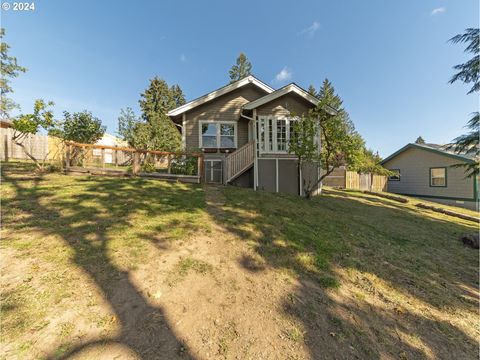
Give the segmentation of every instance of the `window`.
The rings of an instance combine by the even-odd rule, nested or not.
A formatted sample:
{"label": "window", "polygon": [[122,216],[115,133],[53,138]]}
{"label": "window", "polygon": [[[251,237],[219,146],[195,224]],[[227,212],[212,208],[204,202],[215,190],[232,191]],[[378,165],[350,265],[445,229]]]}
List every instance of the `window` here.
{"label": "window", "polygon": [[430,168],[430,186],[433,187],[446,187],[447,185],[446,172],[446,168],[444,167],[439,167],[437,168]]}
{"label": "window", "polygon": [[201,121],[200,124],[201,132],[199,142],[201,148],[236,148],[236,123],[232,122],[223,122]]}
{"label": "window", "polygon": [[223,148],[234,148],[235,146],[235,129],[233,124],[220,124],[220,147]]}
{"label": "window", "polygon": [[278,151],[286,151],[287,149],[287,129],[286,120],[277,120],[277,129],[276,133],[277,137],[277,147]]}
{"label": "window", "polygon": [[290,140],[290,134],[293,128],[293,122],[296,118],[275,118],[271,116],[260,116],[258,130],[259,146],[260,152],[267,153],[288,153],[288,144]]}
{"label": "window", "polygon": [[390,181],[400,181],[400,170],[398,169],[390,169],[390,171],[395,173],[388,177],[389,182]]}
{"label": "window", "polygon": [[216,148],[217,146],[217,128],[215,123],[205,123],[203,124],[202,125],[202,142],[201,147],[212,148]]}

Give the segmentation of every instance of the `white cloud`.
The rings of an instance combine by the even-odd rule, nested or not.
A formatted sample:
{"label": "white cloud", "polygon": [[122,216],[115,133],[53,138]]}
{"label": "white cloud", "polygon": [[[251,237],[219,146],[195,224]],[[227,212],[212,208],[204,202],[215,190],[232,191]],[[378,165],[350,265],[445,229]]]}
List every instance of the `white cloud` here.
{"label": "white cloud", "polygon": [[181,62],[186,62],[187,60],[186,56],[184,55],[186,54],[181,54],[180,59]]}
{"label": "white cloud", "polygon": [[446,8],[444,7],[438,7],[440,8],[436,8],[431,11],[431,15],[433,16],[438,14],[446,12]]}
{"label": "white cloud", "polygon": [[275,80],[278,82],[283,82],[292,78],[292,72],[287,69],[287,67],[285,67],[276,75]]}
{"label": "white cloud", "polygon": [[313,36],[318,29],[320,28],[320,24],[318,21],[314,21],[310,26],[304,29],[299,33],[302,34],[306,34],[310,36]]}

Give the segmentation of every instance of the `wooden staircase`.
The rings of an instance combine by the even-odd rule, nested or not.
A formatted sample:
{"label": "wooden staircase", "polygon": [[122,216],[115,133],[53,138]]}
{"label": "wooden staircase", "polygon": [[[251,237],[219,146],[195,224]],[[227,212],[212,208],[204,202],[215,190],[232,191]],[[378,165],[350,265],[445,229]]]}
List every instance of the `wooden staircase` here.
{"label": "wooden staircase", "polygon": [[225,172],[224,183],[226,184],[233,180],[247,170],[253,165],[254,161],[255,142],[253,140],[239,148],[234,152],[228,155],[225,159]]}

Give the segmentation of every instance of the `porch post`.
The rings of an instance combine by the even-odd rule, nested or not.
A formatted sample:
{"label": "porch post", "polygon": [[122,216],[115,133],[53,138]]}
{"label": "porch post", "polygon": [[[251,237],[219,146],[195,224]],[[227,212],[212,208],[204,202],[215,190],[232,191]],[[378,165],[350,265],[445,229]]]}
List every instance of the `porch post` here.
{"label": "porch post", "polygon": [[258,147],[257,126],[257,113],[256,109],[253,109],[253,130],[254,150],[254,191],[256,191],[258,186]]}

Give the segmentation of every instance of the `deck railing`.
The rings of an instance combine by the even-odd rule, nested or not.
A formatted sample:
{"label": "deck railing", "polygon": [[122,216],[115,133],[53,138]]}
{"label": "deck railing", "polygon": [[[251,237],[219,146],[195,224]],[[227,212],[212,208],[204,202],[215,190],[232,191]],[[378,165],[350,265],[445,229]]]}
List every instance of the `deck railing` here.
{"label": "deck railing", "polygon": [[254,159],[255,144],[254,141],[251,141],[239,148],[234,152],[228,155],[225,159],[225,183],[229,182],[241,174],[253,165]]}

